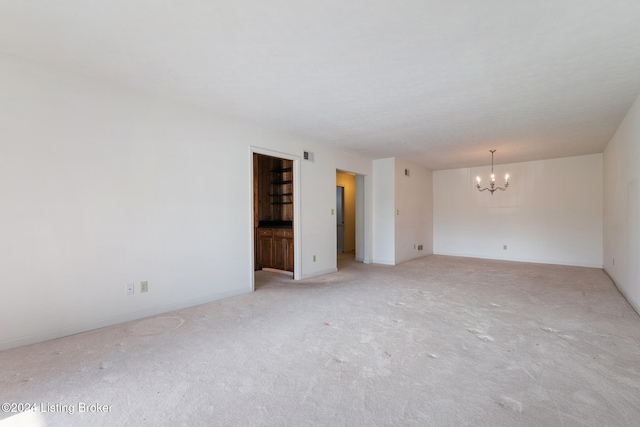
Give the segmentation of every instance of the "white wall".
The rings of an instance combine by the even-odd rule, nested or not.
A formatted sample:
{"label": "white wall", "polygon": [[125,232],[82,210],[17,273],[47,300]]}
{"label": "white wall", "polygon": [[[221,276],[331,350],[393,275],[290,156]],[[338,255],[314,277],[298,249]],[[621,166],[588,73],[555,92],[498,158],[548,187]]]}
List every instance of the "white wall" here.
{"label": "white wall", "polygon": [[640,146],[640,98],[639,96],[604,151],[604,268],[639,314],[640,312]]}
{"label": "white wall", "polygon": [[[397,264],[433,253],[433,188],[431,171],[400,159],[396,159],[395,166],[395,201],[396,205],[395,238],[395,260]],[[409,169],[409,176],[405,176],[405,169]],[[419,251],[417,245],[422,245],[423,249]]]}
{"label": "white wall", "polygon": [[373,160],[373,194],[372,207],[373,213],[372,217],[373,229],[373,262],[380,264],[395,265],[395,158]]}
{"label": "white wall", "polygon": [[[335,245],[335,219],[330,210],[335,207],[335,169],[346,169],[371,177],[371,160],[326,149],[308,142],[217,117],[203,111],[62,73],[12,57],[0,56],[0,234],[0,350],[82,331],[250,291],[252,284],[252,189],[250,147],[259,147],[301,157],[304,149],[315,151],[315,163],[301,161],[300,266],[302,278],[336,270]],[[136,282],[136,295],[125,296],[125,284]],[[139,294],[139,282],[149,281],[149,293]],[[369,212],[372,197],[365,195]]]}
{"label": "white wall", "polygon": [[490,174],[490,166],[477,168],[439,171],[433,173],[434,197],[434,253],[449,255],[595,267],[602,267],[602,192],[602,154],[582,156],[494,166],[498,185],[503,183],[505,173],[510,173],[510,186],[506,192],[497,191],[493,196],[486,192],[479,193],[475,186],[475,178],[478,174],[486,185]]}
{"label": "white wall", "polygon": [[[432,253],[433,244],[432,223],[433,202],[432,191],[432,173],[428,170],[404,160],[393,158],[374,160],[373,165],[373,262],[383,264],[394,265]],[[410,170],[410,176],[404,176],[405,168]],[[417,251],[417,245],[423,245],[423,251]]]}

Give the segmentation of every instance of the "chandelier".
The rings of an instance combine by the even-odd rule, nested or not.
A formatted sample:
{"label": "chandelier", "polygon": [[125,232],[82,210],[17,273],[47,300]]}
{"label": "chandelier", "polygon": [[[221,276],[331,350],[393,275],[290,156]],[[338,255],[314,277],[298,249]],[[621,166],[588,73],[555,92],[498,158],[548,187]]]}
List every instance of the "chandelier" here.
{"label": "chandelier", "polygon": [[493,160],[494,154],[496,150],[490,150],[492,158],[491,171],[491,175],[489,187],[481,188],[480,183],[481,179],[478,175],[476,179],[478,181],[476,186],[480,192],[488,190],[492,194],[497,190],[505,191],[509,185],[508,180],[509,176],[507,173],[505,176],[505,183],[503,187],[496,187],[495,182],[495,177],[493,169]]}

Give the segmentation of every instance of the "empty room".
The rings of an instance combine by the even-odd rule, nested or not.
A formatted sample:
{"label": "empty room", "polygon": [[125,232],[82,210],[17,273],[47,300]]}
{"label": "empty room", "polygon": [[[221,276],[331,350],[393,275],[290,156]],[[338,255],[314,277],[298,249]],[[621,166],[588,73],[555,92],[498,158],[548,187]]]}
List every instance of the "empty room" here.
{"label": "empty room", "polygon": [[523,2],[328,0],[111,2],[2,0],[0,12],[0,426],[177,426],[630,426],[640,418],[640,2],[592,0]]}

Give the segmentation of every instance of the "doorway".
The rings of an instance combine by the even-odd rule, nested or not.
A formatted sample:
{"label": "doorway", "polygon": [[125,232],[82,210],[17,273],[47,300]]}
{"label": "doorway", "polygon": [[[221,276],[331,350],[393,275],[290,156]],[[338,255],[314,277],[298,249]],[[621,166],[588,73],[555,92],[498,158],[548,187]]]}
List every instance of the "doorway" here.
{"label": "doorway", "polygon": [[364,176],[349,172],[336,170],[336,251],[338,263],[338,268],[346,262],[363,261],[364,239],[364,211],[363,213],[364,199],[361,197],[362,193]]}
{"label": "doorway", "polygon": [[300,280],[299,257],[299,225],[297,220],[299,216],[299,191],[297,183],[299,179],[299,158],[297,157],[252,147],[251,152],[252,190],[251,194],[252,204],[252,247],[251,260],[252,272],[251,277],[252,289],[255,290],[255,273],[260,270],[269,270],[289,275],[295,280]]}
{"label": "doorway", "polygon": [[336,212],[337,234],[337,250],[338,254],[344,253],[344,224],[345,226],[344,217],[344,196],[345,188],[342,186],[336,186]]}

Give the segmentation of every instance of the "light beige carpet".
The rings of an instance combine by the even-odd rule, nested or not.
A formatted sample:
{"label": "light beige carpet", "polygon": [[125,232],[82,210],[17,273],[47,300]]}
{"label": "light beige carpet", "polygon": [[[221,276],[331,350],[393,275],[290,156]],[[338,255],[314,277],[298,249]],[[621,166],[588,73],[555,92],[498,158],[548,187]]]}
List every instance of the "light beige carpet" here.
{"label": "light beige carpet", "polygon": [[87,426],[402,426],[406,425],[541,426],[628,426],[640,424],[640,320],[602,270],[596,269],[458,258],[433,255],[395,267],[357,264],[342,256],[337,273],[299,282],[273,272],[257,272],[257,292],[234,298],[0,353],[0,402],[36,404],[36,412],[0,413],[0,425]]}

